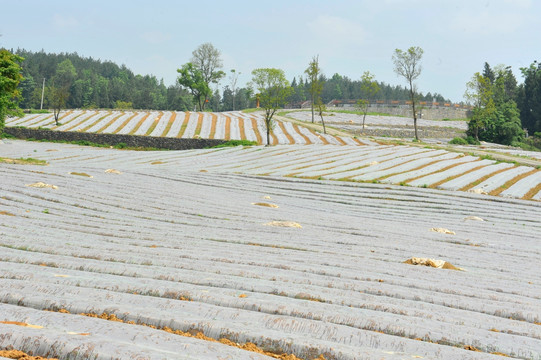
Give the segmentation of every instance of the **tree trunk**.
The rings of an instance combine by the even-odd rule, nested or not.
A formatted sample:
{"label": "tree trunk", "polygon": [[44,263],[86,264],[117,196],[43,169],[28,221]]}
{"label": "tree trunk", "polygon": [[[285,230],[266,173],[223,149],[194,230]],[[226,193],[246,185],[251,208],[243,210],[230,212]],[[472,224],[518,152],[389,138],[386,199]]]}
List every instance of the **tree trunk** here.
{"label": "tree trunk", "polygon": [[415,105],[415,99],[412,82],[410,80],[410,93],[412,104],[412,109],[414,122],[415,140],[419,140],[418,134],[417,123],[417,119]]}
{"label": "tree trunk", "polygon": [[312,92],[311,97],[311,105],[312,119],[312,123],[314,123],[314,95]]}
{"label": "tree trunk", "polygon": [[326,129],[323,116],[322,113],[321,109],[319,112],[319,116],[320,115],[323,126],[324,134],[326,134]]}
{"label": "tree trunk", "polygon": [[365,110],[363,117],[362,130],[362,131],[364,135],[365,124],[366,112]]}

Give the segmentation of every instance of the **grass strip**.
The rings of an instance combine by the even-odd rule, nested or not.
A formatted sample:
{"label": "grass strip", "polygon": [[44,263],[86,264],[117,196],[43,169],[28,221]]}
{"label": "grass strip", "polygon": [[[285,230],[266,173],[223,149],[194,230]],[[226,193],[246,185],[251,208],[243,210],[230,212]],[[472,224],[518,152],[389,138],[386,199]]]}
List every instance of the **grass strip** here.
{"label": "grass strip", "polygon": [[21,165],[48,165],[47,161],[31,158],[20,158],[16,159],[6,158],[1,158],[0,156],[0,163],[16,164]]}

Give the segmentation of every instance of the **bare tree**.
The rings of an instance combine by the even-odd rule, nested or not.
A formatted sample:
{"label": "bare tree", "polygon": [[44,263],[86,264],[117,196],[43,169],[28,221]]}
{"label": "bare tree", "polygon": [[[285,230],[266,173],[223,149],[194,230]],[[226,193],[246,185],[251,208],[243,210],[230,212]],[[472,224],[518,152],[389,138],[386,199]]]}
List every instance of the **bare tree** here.
{"label": "bare tree", "polygon": [[319,77],[321,70],[319,66],[319,55],[313,57],[309,64],[308,68],[305,71],[310,81],[310,87],[309,89],[311,97],[311,105],[312,119],[312,123],[314,123],[314,105],[317,101],[317,97],[321,94],[322,89],[322,85],[319,80]]}
{"label": "bare tree", "polygon": [[424,52],[422,48],[418,47],[410,47],[406,52],[396,48],[392,58],[394,65],[394,70],[396,74],[405,78],[409,85],[410,95],[410,99],[412,107],[412,112],[414,120],[415,139],[419,141],[417,125],[417,117],[415,105],[416,105],[416,96],[415,98],[416,88],[413,82],[418,78],[421,73],[422,68],[420,64],[420,61]]}
{"label": "bare tree", "polygon": [[192,56],[191,63],[193,63],[195,67],[201,71],[204,81],[208,84],[213,83],[217,83],[221,78],[225,76],[225,72],[218,70],[224,67],[221,58],[221,52],[210,43],[204,43],[192,52]]}
{"label": "bare tree", "polygon": [[233,100],[233,111],[235,111],[235,100],[237,89],[236,85],[237,85],[238,76],[242,73],[238,72],[237,73],[235,69],[231,69],[230,72],[231,72],[230,77],[230,82]]}

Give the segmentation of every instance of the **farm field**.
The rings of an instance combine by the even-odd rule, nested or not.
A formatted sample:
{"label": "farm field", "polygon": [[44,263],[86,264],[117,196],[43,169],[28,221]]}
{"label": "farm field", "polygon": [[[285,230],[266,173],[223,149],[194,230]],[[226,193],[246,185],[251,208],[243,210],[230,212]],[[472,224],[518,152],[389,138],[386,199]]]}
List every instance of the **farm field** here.
{"label": "farm field", "polygon": [[[438,150],[386,145],[344,146],[284,146],[172,151],[137,152],[59,144],[6,140],[0,143],[0,157],[30,157],[49,161],[49,166],[0,164],[0,348],[11,347],[37,355],[75,359],[143,358],[154,359],[271,359],[271,354],[252,353],[250,342],[265,350],[306,359],[465,359],[541,359],[541,285],[537,263],[541,253],[540,202],[517,199],[525,192],[539,198],[539,171]],[[410,172],[431,185],[426,188],[390,184],[328,181],[345,177],[371,182],[369,174],[380,182]],[[508,170],[517,181],[499,192],[500,197],[451,190],[473,185],[509,183]],[[441,260],[453,265],[443,268],[415,265],[416,258]]]}
{"label": "farm field", "polygon": [[[406,125],[413,126],[413,119],[404,117],[392,116],[367,115],[365,121],[365,126],[376,128],[381,127],[386,128],[391,127],[401,127]],[[324,117],[325,122],[331,124],[362,124],[362,115],[337,112],[333,112],[331,108],[326,110]],[[418,119],[418,127],[449,127],[458,129],[463,131],[467,130],[467,121],[449,120],[444,121],[434,120]],[[311,111],[293,111],[286,114],[291,117],[306,122],[311,121]],[[319,116],[316,116],[315,120],[320,121]]]}
{"label": "farm field", "polygon": [[[10,118],[6,120],[6,126],[23,126],[29,128],[47,128],[58,131],[76,131],[100,133],[143,135],[161,137],[186,138],[199,138],[255,141],[259,144],[266,144],[266,133],[263,116],[257,113],[247,114],[239,111],[215,113],[156,111],[117,111],[95,110],[68,110],[61,114],[59,121],[60,125],[56,127],[53,114],[29,114],[21,118]],[[324,134],[286,122],[276,120],[276,125],[271,132],[271,144],[312,144],[363,145],[364,141],[345,136],[335,136]]]}
{"label": "farm field", "polygon": [[83,148],[76,146],[57,148],[57,144],[35,142],[13,141],[0,152],[0,157],[20,158],[35,157],[57,163],[71,162],[76,160],[82,164],[92,165],[106,163],[113,167],[127,167],[131,169],[158,170],[172,167],[186,171],[202,171],[288,177],[355,182],[369,182],[458,191],[503,197],[541,201],[541,169],[533,167],[514,164],[438,149],[400,145],[380,145],[367,139],[363,139],[368,145],[361,146],[315,145],[296,145],[265,147],[261,146],[181,151],[148,151],[142,152],[112,151],[100,148]]}

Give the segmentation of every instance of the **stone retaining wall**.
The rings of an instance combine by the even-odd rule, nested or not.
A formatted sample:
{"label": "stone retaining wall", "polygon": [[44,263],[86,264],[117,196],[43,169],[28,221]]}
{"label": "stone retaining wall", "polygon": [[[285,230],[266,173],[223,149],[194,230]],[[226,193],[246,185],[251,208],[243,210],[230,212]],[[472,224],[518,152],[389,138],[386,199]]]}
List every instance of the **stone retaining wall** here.
{"label": "stone retaining wall", "polygon": [[143,147],[176,150],[199,149],[216,146],[225,143],[225,140],[215,139],[199,139],[177,138],[125,135],[117,134],[104,134],[64,131],[54,131],[42,129],[33,129],[18,127],[5,127],[4,133],[8,134],[20,139],[25,139],[32,138],[38,140],[65,141],[86,141],[99,144],[111,145],[112,146],[122,143],[129,147]]}

